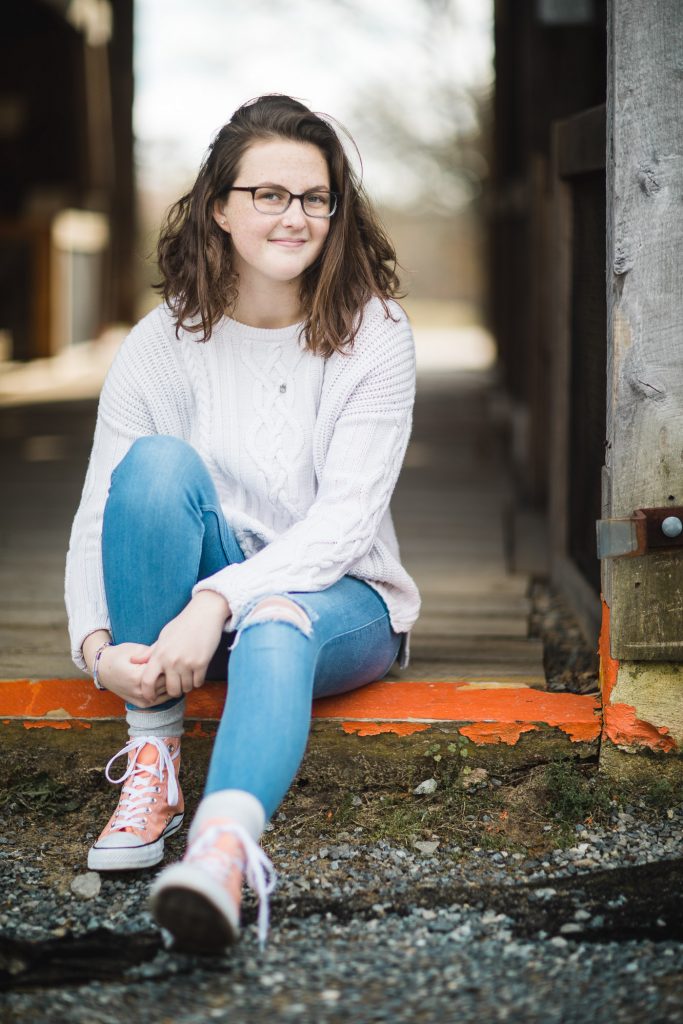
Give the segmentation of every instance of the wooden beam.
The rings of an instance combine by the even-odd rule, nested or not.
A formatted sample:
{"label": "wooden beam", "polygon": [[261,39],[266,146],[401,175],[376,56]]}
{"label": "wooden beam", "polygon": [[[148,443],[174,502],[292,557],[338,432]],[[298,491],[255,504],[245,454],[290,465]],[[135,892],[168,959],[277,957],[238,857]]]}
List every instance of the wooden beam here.
{"label": "wooden beam", "polygon": [[602,104],[583,111],[572,117],[557,123],[556,158],[557,171],[563,178],[606,168],[606,105]]}
{"label": "wooden beam", "polygon": [[554,123],[551,137],[552,152],[551,161],[552,203],[553,218],[550,272],[552,276],[553,316],[549,323],[553,344],[551,349],[550,388],[553,413],[550,422],[549,510],[549,537],[551,577],[555,584],[562,587],[558,566],[566,561],[569,542],[569,386],[571,355],[571,289],[573,230],[571,187],[559,174],[560,144],[560,126]]}
{"label": "wooden beam", "polygon": [[[630,516],[636,508],[683,504],[683,346],[680,335],[683,322],[683,222],[680,203],[683,190],[682,114],[680,56],[683,39],[683,10],[678,0],[610,0],[608,11],[607,297],[608,301],[607,432],[603,503],[609,517]],[[671,661],[682,660],[683,559],[679,553],[603,561],[603,590],[611,610],[611,656],[618,659]]]}

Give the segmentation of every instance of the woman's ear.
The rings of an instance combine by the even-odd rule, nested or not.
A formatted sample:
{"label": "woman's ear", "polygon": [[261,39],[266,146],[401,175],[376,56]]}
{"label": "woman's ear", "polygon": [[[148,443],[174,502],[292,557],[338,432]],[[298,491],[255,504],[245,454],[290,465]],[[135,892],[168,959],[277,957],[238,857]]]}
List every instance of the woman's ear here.
{"label": "woman's ear", "polygon": [[224,201],[217,199],[214,201],[213,212],[213,216],[220,229],[229,234],[230,232],[229,224],[227,216],[225,212],[225,206]]}

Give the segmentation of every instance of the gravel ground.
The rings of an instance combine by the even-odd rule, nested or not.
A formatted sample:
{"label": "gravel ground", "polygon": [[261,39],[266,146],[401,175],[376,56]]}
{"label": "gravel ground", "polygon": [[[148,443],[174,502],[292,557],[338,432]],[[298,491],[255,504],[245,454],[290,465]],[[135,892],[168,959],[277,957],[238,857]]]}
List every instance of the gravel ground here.
{"label": "gravel ground", "polygon": [[[85,834],[112,796],[89,766],[64,754],[54,757],[51,786],[42,775],[4,801],[0,823],[0,1020],[15,1022],[117,1022],[121,1019],[198,1024],[208,1021],[363,1021],[560,1022],[683,1021],[683,810],[671,790],[616,799],[590,766],[551,765],[499,780],[476,768],[447,793],[439,785],[428,795],[375,793],[350,794],[338,805],[333,794],[293,791],[264,839],[282,879],[273,898],[270,941],[262,954],[256,942],[254,901],[246,898],[243,940],[223,957],[198,958],[168,950],[145,907],[152,872],[109,876],[85,872]],[[67,807],[59,778],[61,769],[81,774],[81,802],[61,815],[55,814],[54,800]],[[182,837],[168,843],[171,858],[182,851]],[[6,776],[5,792],[12,792],[11,773]]]}

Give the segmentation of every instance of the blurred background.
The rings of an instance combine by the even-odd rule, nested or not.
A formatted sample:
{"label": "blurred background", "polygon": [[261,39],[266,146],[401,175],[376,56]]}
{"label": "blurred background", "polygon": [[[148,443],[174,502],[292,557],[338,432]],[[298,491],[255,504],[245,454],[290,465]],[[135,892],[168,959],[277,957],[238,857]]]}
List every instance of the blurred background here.
{"label": "blurred background", "polygon": [[482,194],[489,163],[489,135],[493,72],[493,0],[325,0],[294,0],[286,4],[265,0],[243,0],[230,4],[201,0],[189,13],[181,0],[137,0],[135,11],[135,126],[141,238],[152,249],[163,209],[191,183],[210,138],[244,100],[264,92],[284,92],[333,117],[349,130],[360,154],[347,147],[397,246],[403,285],[417,331],[421,364],[476,365],[493,361],[493,342],[480,325],[483,296]]}
{"label": "blurred background", "polygon": [[[482,326],[484,245],[482,202],[489,164],[493,63],[492,0],[292,0],[286,4],[271,0],[199,0],[190,7],[181,0],[22,0],[9,3],[12,31],[5,38],[0,84],[0,133],[2,188],[0,348],[8,388],[7,363],[64,353],[72,374],[94,353],[72,350],[83,343],[112,336],[111,327],[132,322],[159,301],[154,291],[156,235],[165,210],[191,184],[212,137],[242,101],[265,92],[286,92],[339,120],[353,136],[363,161],[351,154],[396,243],[410,311],[421,333],[420,354],[425,364],[489,365],[493,358],[493,342]],[[42,246],[45,265],[30,282],[27,267]],[[31,373],[12,374],[12,387],[39,380],[36,366]]]}
{"label": "blurred background", "polygon": [[[156,303],[154,251],[164,210],[188,187],[215,132],[244,100],[268,91],[287,92],[339,120],[352,134],[362,158],[362,177],[396,244],[417,342],[418,370],[423,375],[480,374],[481,390],[472,408],[505,433],[505,468],[513,480],[514,509],[503,516],[505,534],[535,537],[534,572],[548,571],[572,602],[590,637],[598,635],[600,578],[594,539],[604,450],[606,385],[605,186],[606,0],[287,0],[63,0],[5,0],[0,48],[0,409],[26,407],[28,402],[95,400],[112,355],[131,324]],[[34,459],[57,458],[52,426],[26,449]],[[460,446],[464,427],[442,423],[437,433]],[[17,438],[25,427],[5,417],[4,437]]]}

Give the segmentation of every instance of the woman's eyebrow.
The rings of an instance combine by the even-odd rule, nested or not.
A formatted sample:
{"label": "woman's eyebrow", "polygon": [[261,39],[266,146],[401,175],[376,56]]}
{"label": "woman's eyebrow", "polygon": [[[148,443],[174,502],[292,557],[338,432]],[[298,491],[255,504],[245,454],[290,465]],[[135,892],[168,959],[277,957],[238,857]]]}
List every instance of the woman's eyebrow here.
{"label": "woman's eyebrow", "polygon": [[[262,187],[270,187],[284,189],[288,191],[292,191],[282,184],[271,181],[264,181],[258,183],[255,187],[261,188]],[[316,185],[308,187],[304,191],[305,193],[315,191],[329,191],[330,187],[325,184],[320,185]]]}

